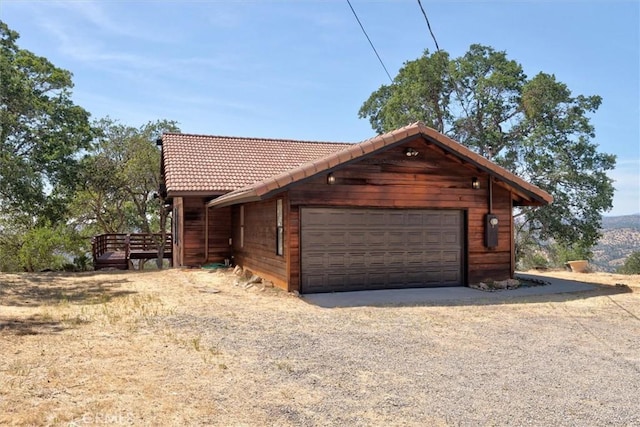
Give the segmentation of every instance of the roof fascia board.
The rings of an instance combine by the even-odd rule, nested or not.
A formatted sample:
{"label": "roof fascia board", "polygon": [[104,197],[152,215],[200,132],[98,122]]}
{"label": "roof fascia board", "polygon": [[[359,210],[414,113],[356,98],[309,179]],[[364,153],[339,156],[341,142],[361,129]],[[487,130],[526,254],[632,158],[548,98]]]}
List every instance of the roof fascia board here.
{"label": "roof fascia board", "polygon": [[213,199],[206,203],[206,208],[220,208],[237,204],[253,202],[262,200],[262,197],[258,196],[252,191],[247,191],[235,194],[227,193],[230,195],[221,200],[222,196]]}
{"label": "roof fascia board", "polygon": [[219,192],[205,191],[167,191],[167,198],[182,197],[203,197],[207,198],[212,197],[218,197],[227,193],[228,192],[223,192],[217,191]]}

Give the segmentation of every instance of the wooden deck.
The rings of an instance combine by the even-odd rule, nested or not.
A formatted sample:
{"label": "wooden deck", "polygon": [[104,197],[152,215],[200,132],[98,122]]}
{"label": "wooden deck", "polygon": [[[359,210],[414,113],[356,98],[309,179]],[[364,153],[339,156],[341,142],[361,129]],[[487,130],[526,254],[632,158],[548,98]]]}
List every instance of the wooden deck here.
{"label": "wooden deck", "polygon": [[[141,264],[146,260],[158,258],[158,247],[163,243],[161,233],[132,233],[128,234],[120,233],[118,234],[104,234],[96,236],[92,239],[92,249],[94,269],[96,270],[108,268],[127,270],[131,268],[133,264],[130,260],[141,260]],[[163,258],[172,260],[172,242],[171,235],[167,233],[164,243],[164,251]]]}

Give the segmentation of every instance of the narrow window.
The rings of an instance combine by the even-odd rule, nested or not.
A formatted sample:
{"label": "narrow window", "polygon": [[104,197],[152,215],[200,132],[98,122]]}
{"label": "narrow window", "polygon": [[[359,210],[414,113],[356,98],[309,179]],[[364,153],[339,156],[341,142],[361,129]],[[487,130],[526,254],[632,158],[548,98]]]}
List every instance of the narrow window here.
{"label": "narrow window", "polygon": [[244,205],[241,205],[240,208],[240,247],[243,248],[244,246],[244,236],[245,220],[244,209]]}
{"label": "narrow window", "polygon": [[179,236],[180,225],[179,220],[180,222],[180,217],[179,215],[180,211],[178,207],[174,207],[173,212],[172,225],[173,231],[172,229],[173,235],[173,243],[177,246],[180,242],[180,234]]}
{"label": "narrow window", "polygon": [[283,255],[284,251],[284,237],[283,204],[283,199],[277,199],[276,204],[276,255]]}

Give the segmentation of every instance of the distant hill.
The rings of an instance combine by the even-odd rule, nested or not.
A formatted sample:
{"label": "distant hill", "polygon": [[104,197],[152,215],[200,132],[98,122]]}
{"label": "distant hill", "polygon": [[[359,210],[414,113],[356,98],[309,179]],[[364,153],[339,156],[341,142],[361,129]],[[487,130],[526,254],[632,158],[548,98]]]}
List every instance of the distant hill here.
{"label": "distant hill", "polygon": [[630,254],[635,251],[640,251],[640,214],[634,215],[603,217],[602,226],[602,231],[603,235],[594,249],[591,264],[595,266],[597,270],[601,271],[614,272],[618,267],[622,266],[626,258]]}

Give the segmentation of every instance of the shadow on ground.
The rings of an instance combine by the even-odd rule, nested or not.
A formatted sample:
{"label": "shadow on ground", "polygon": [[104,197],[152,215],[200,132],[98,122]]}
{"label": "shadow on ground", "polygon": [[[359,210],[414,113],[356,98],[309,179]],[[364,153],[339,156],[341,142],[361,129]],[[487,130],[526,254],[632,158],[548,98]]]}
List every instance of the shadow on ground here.
{"label": "shadow on ground", "polygon": [[324,308],[410,306],[455,306],[486,305],[561,302],[621,294],[634,292],[629,286],[623,284],[612,286],[531,275],[521,275],[523,279],[531,279],[543,281],[548,284],[537,286],[529,286],[511,290],[505,290],[490,292],[464,287],[399,289],[313,294],[302,295],[303,300],[309,304]]}
{"label": "shadow on ground", "polygon": [[26,335],[33,335],[55,333],[68,329],[68,326],[63,325],[63,323],[40,315],[35,315],[27,318],[17,319],[8,318],[0,316],[0,336],[4,334],[17,335],[23,336]]}
{"label": "shadow on ground", "polygon": [[120,278],[116,275],[110,274],[97,275],[91,274],[70,275],[69,273],[23,273],[19,274],[8,274],[0,277],[0,305],[22,307],[35,307],[62,303],[81,304],[98,304],[107,302],[115,298],[126,296],[135,292],[119,289],[121,285],[130,281],[125,278]]}

